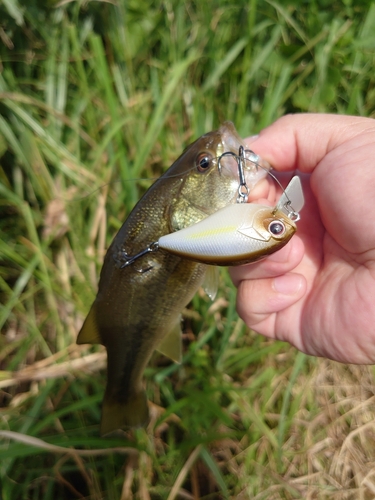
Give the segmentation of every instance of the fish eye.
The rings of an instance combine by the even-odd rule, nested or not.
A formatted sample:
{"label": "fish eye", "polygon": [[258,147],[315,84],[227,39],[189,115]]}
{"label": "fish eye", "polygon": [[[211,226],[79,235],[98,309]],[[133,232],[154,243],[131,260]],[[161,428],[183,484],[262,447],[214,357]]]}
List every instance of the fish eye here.
{"label": "fish eye", "polygon": [[212,159],[212,156],[208,153],[200,153],[197,157],[196,161],[196,165],[198,172],[202,173],[206,171],[210,168]]}
{"label": "fish eye", "polygon": [[268,230],[273,236],[278,237],[282,236],[285,232],[286,230],[285,226],[283,222],[279,220],[275,220],[270,223],[268,227]]}

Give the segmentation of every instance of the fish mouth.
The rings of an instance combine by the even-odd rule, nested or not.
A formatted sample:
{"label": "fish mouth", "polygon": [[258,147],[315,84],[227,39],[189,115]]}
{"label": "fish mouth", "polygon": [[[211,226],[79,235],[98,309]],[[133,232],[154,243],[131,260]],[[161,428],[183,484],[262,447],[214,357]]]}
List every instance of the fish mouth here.
{"label": "fish mouth", "polygon": [[249,189],[253,189],[256,184],[268,174],[272,167],[269,163],[261,158],[252,151],[247,149],[243,141],[237,132],[232,122],[224,122],[219,130],[221,137],[221,154],[218,159],[219,169],[224,170],[232,175],[236,179],[240,180],[239,169],[239,159],[240,147],[244,148],[244,161],[242,165],[246,183]]}
{"label": "fish mouth", "polygon": [[242,139],[239,135],[233,123],[229,121],[225,121],[218,130],[222,138],[223,148],[224,146],[224,151],[230,151],[238,153],[239,149],[241,145],[245,147]]}

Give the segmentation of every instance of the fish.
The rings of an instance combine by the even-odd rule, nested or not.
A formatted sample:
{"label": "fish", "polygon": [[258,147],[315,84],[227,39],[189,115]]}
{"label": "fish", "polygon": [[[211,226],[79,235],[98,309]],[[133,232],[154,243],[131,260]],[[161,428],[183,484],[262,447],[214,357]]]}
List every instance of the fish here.
{"label": "fish", "polygon": [[[77,344],[103,344],[107,351],[107,383],[103,401],[100,428],[101,435],[109,435],[120,430],[147,425],[149,418],[148,402],[143,384],[143,374],[153,352],[157,350],[178,363],[181,359],[181,311],[191,300],[198,289],[206,280],[209,284],[212,266],[193,261],[160,249],[154,252],[150,244],[158,240],[160,236],[175,232],[197,223],[224,207],[237,202],[239,185],[237,164],[232,155],[220,156],[227,151],[237,155],[242,142],[232,122],[225,122],[219,129],[205,134],[191,144],[163,175],[148,189],[135,206],[113,240],[106,253],[100,275],[97,295],[77,337]],[[244,173],[247,185],[250,190],[267,174],[268,164],[259,169],[249,161]]]}

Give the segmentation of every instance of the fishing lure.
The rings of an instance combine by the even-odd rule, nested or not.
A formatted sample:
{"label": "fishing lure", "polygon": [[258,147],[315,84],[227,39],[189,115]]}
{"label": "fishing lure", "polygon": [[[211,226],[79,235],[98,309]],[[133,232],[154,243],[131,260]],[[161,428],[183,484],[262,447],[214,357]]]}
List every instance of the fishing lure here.
{"label": "fishing lure", "polygon": [[278,204],[274,207],[270,207],[253,203],[239,203],[225,207],[200,222],[179,231],[160,237],[157,243],[159,248],[177,255],[207,264],[230,266],[245,264],[261,259],[283,247],[290,239],[296,231],[295,221],[299,219],[299,214],[296,209],[301,210],[304,202],[301,184],[299,177],[295,176],[285,190]]}

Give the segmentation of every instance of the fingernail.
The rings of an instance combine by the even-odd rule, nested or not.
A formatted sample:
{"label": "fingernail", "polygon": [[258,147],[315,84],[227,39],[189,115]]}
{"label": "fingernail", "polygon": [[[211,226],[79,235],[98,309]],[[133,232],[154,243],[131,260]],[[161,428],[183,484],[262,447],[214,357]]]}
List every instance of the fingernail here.
{"label": "fingernail", "polygon": [[259,134],[258,134],[251,136],[245,139],[246,145],[250,145],[253,142],[259,138]]}
{"label": "fingernail", "polygon": [[287,295],[293,295],[298,292],[302,285],[302,276],[295,274],[289,274],[274,278],[273,283],[273,287],[276,292],[281,293]]}

